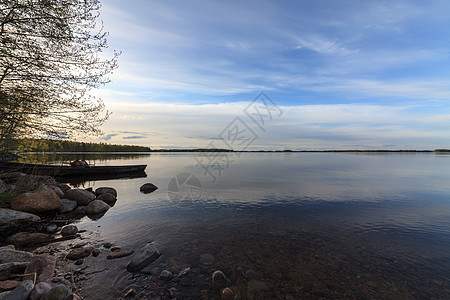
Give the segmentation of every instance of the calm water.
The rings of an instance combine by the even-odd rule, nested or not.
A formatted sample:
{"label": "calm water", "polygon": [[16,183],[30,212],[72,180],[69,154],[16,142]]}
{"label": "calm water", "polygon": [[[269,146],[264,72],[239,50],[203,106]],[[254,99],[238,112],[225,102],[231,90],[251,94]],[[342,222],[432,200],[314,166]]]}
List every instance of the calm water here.
{"label": "calm water", "polygon": [[[129,258],[111,261],[89,258],[90,269],[108,268],[92,277],[80,290],[87,299],[94,299],[105,294],[112,298],[119,298],[131,285],[137,289],[136,299],[167,298],[169,288],[176,287],[179,298],[200,298],[208,295],[209,299],[219,299],[220,287],[211,285],[211,273],[219,268],[229,277],[229,284],[242,299],[296,299],[300,298],[409,299],[450,299],[450,155],[424,154],[282,153],[255,153],[231,154],[213,159],[221,162],[211,167],[215,179],[198,165],[198,161],[206,162],[206,158],[198,153],[159,153],[146,156],[125,157],[121,160],[103,160],[97,163],[114,165],[131,164],[147,164],[147,178],[122,179],[84,182],[83,187],[113,186],[118,192],[118,202],[103,217],[95,221],[85,218],[80,220],[79,227],[94,231],[96,239],[136,249],[153,240],[163,255],[141,274],[130,274],[124,268]],[[158,280],[153,276],[166,268],[175,274],[187,267],[192,268],[187,275],[167,283]],[[140,194],[139,187],[148,181],[160,188],[151,194]],[[195,175],[184,185],[185,173]],[[205,254],[212,254],[214,261],[205,261]],[[177,185],[174,177],[178,180],[179,192],[175,194]]]}

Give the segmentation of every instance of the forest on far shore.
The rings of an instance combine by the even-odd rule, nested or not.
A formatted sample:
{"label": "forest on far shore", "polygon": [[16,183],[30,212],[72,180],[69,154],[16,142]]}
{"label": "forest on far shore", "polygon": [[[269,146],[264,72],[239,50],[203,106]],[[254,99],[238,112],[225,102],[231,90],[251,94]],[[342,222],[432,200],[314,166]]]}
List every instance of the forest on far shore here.
{"label": "forest on far shore", "polygon": [[148,152],[152,150],[148,147],[144,146],[128,145],[122,145],[103,143],[78,142],[74,141],[60,140],[38,139],[33,139],[20,139],[18,142],[15,150],[21,152],[69,152]]}

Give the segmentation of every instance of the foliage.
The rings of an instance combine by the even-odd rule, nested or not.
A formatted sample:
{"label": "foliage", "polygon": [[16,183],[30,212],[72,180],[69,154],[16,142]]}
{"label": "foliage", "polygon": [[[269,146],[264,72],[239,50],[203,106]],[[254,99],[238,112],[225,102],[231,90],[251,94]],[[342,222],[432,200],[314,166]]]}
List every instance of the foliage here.
{"label": "foliage", "polygon": [[149,147],[142,146],[128,145],[119,145],[103,143],[90,143],[60,140],[38,139],[21,139],[18,144],[14,149],[15,150],[20,152],[29,151],[37,151],[60,152],[146,152],[151,151]]}
{"label": "foliage", "polygon": [[35,136],[60,137],[68,137],[74,134],[98,134],[100,125],[107,119],[109,113],[104,111],[104,102],[89,95],[90,90],[108,82],[106,75],[117,67],[117,53],[110,59],[103,58],[100,54],[107,45],[106,38],[107,34],[97,22],[100,6],[99,0],[0,0],[0,150],[7,151],[17,138]]}

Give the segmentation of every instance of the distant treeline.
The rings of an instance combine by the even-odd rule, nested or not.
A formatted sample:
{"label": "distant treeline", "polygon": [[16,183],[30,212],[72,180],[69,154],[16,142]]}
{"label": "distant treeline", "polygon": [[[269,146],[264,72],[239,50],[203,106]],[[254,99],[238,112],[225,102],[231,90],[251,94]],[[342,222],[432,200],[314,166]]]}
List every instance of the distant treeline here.
{"label": "distant treeline", "polygon": [[29,152],[33,151],[40,152],[148,152],[152,150],[148,147],[143,146],[125,145],[121,145],[102,143],[90,143],[60,140],[36,139],[22,139],[18,141],[15,151],[24,152]]}
{"label": "distant treeline", "polygon": [[150,151],[152,152],[234,152],[233,150],[227,149],[206,148],[205,148],[200,148],[196,149],[156,149]]}

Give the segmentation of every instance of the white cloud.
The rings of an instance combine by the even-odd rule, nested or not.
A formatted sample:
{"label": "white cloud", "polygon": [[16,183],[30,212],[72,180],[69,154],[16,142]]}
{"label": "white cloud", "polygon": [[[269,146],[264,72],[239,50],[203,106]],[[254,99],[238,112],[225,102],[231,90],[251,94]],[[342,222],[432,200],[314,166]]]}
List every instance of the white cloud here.
{"label": "white cloud", "polygon": [[[243,111],[250,102],[240,102],[196,105],[181,103],[165,103],[161,102],[141,103],[133,102],[130,96],[117,95],[106,102],[108,109],[114,112],[103,129],[112,143],[136,143],[154,148],[167,147],[204,147],[213,140],[217,147],[226,147],[218,138],[220,134],[236,117],[240,117],[259,137],[251,146],[255,149],[278,149],[283,145],[291,149],[344,148],[353,148],[345,145],[365,145],[359,148],[382,148],[382,145],[393,144],[397,148],[414,148],[411,144],[421,148],[431,149],[443,147],[442,143],[450,134],[450,129],[447,125],[450,119],[450,107],[438,114],[420,111],[423,107],[419,105],[391,106],[354,104],[302,105],[280,106],[284,114],[267,121],[266,132],[261,131]],[[126,104],[122,97],[128,98]],[[130,137],[139,137],[139,139],[130,139]]]}

